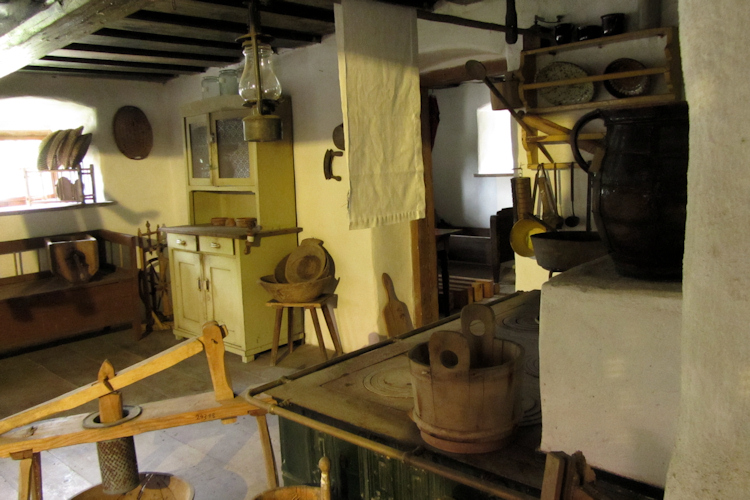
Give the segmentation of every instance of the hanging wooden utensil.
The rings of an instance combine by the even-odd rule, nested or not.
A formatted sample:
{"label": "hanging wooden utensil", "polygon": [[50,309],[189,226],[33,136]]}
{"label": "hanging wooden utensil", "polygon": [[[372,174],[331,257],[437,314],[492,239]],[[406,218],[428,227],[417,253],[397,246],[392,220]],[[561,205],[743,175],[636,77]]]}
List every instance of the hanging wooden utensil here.
{"label": "hanging wooden utensil", "polygon": [[383,310],[383,316],[386,324],[386,328],[389,338],[414,330],[414,327],[406,304],[397,298],[392,280],[387,273],[383,273],[382,280],[384,286],[389,300]]}

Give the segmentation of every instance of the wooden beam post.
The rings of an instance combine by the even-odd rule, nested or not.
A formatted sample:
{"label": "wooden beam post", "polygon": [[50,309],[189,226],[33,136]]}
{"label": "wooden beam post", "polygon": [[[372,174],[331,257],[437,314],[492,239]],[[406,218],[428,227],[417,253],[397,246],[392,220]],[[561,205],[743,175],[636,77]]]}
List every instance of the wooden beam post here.
{"label": "wooden beam post", "polygon": [[14,72],[46,55],[102,28],[109,22],[123,18],[135,12],[153,0],[66,0],[62,2],[53,2],[46,9],[33,15],[5,34],[0,37],[0,78]]}
{"label": "wooden beam post", "polygon": [[437,283],[437,254],[435,236],[435,223],[433,189],[432,154],[430,123],[429,96],[426,89],[422,89],[421,94],[422,109],[421,115],[422,150],[424,169],[425,195],[425,218],[411,222],[411,237],[414,300],[415,306],[414,323],[417,328],[433,322],[439,318],[438,310]]}

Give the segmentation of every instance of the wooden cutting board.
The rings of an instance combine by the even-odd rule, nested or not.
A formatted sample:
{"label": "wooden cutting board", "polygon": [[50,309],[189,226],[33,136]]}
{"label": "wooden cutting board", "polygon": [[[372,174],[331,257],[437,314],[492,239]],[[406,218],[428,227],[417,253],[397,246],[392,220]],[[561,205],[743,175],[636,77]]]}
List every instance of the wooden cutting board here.
{"label": "wooden cutting board", "polygon": [[399,301],[396,295],[392,280],[387,273],[383,273],[382,278],[385,289],[388,296],[388,301],[383,310],[383,315],[385,320],[387,332],[389,338],[394,337],[415,329],[414,328],[407,306],[404,302]]}

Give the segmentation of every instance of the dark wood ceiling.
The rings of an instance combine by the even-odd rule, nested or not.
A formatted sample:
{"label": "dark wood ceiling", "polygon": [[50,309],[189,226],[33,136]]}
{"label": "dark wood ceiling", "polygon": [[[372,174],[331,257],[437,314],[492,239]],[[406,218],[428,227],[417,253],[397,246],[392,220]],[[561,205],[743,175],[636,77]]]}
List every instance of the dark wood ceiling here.
{"label": "dark wood ceiling", "polygon": [[[120,1],[120,10],[96,17],[95,2],[91,2],[91,12],[80,24],[77,34],[75,21],[69,21],[61,43],[39,53],[42,57],[29,62],[19,70],[26,72],[155,81],[166,81],[179,75],[200,74],[212,67],[222,67],[242,61],[241,44],[235,40],[248,32],[246,3],[241,0],[154,0],[135,2]],[[323,37],[334,32],[333,0],[271,0],[260,3],[262,32],[274,37],[272,44],[276,49],[296,48],[320,42]],[[392,0],[390,3],[430,9],[435,1],[405,0]],[[36,34],[48,41],[50,35]]]}

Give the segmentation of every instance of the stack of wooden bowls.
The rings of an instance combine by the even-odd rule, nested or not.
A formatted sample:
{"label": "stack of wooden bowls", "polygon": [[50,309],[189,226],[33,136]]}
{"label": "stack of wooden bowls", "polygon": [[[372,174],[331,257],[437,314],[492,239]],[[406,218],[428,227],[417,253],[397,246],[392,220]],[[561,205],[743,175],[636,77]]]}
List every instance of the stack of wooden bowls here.
{"label": "stack of wooden bowls", "polygon": [[333,293],[338,283],[335,277],[335,265],[333,260],[322,244],[321,240],[309,238],[302,241],[295,250],[280,260],[275,269],[274,274],[261,277],[259,283],[277,302],[286,302],[297,303],[310,301],[324,294]]}
{"label": "stack of wooden bowls", "polygon": [[82,134],[83,126],[73,129],[59,130],[51,133],[41,142],[37,163],[38,170],[74,169],[80,164],[88,150],[92,139],[92,134]]}

